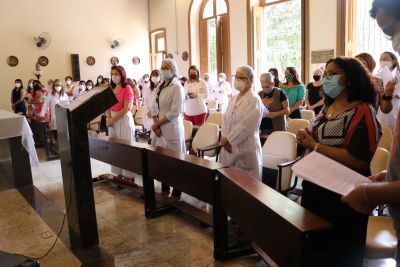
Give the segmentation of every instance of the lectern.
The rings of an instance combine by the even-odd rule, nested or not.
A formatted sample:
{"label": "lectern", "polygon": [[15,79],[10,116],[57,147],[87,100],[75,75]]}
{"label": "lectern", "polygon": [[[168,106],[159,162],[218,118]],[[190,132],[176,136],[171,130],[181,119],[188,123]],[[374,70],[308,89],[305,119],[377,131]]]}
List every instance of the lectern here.
{"label": "lectern", "polygon": [[93,192],[89,148],[87,124],[96,117],[118,102],[111,88],[94,88],[64,107],[56,106],[57,127],[58,137],[59,154],[61,163],[65,201],[68,217],[68,223],[70,236],[71,246],[76,246],[81,248],[85,248],[99,244],[94,197]]}

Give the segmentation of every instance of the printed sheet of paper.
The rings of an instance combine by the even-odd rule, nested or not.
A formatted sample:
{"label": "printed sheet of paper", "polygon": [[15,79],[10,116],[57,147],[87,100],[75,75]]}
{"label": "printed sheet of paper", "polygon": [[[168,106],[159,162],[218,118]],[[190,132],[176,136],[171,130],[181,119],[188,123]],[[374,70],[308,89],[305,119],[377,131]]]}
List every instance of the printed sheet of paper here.
{"label": "printed sheet of paper", "polygon": [[295,164],[292,169],[295,174],[303,179],[311,182],[329,190],[337,193],[341,195],[347,195],[356,185],[371,182],[368,178],[329,158],[317,152],[312,152]]}

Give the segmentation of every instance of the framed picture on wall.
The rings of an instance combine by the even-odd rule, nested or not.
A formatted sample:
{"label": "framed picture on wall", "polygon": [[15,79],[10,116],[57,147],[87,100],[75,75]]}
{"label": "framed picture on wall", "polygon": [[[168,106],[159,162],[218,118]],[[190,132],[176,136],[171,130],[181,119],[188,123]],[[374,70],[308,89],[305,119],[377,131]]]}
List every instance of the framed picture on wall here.
{"label": "framed picture on wall", "polygon": [[49,63],[49,61],[47,57],[43,56],[42,56],[38,58],[38,61],[39,65],[44,67],[48,65]]}
{"label": "framed picture on wall", "polygon": [[187,61],[188,60],[188,56],[189,56],[187,51],[184,51],[182,54],[182,59],[183,61]]}
{"label": "framed picture on wall", "polygon": [[118,57],[114,57],[116,56],[112,57],[110,61],[112,65],[116,65],[120,62],[119,61]]}
{"label": "framed picture on wall", "polygon": [[86,62],[89,66],[93,66],[95,63],[95,58],[93,56],[89,56],[88,58],[87,56]]}
{"label": "framed picture on wall", "polygon": [[140,58],[136,56],[134,57],[133,57],[132,61],[134,65],[136,65],[140,64]]}
{"label": "framed picture on wall", "polygon": [[18,65],[19,61],[17,57],[15,56],[9,56],[7,59],[7,64],[12,67],[14,67]]}
{"label": "framed picture on wall", "polygon": [[170,58],[173,59],[173,55],[170,53],[169,52],[166,56],[166,58]]}

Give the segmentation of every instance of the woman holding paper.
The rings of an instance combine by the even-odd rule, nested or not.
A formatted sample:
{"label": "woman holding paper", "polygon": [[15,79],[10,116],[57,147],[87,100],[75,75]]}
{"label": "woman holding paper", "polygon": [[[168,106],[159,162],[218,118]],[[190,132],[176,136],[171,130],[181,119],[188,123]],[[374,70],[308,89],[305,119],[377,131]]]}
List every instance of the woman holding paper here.
{"label": "woman holding paper", "polygon": [[[317,119],[312,134],[306,129],[298,131],[297,136],[298,143],[307,149],[316,151],[344,165],[365,176],[370,175],[369,166],[381,135],[380,125],[376,118],[374,106],[376,96],[374,86],[370,75],[358,60],[351,58],[339,57],[328,61],[324,75],[323,89],[325,93],[326,105],[321,112],[321,116]],[[309,182],[303,181],[303,190],[302,205],[334,225],[329,240],[321,249],[324,256],[324,264],[331,266],[362,266],[364,253],[368,216],[355,211],[347,205],[342,203],[340,195]]]}

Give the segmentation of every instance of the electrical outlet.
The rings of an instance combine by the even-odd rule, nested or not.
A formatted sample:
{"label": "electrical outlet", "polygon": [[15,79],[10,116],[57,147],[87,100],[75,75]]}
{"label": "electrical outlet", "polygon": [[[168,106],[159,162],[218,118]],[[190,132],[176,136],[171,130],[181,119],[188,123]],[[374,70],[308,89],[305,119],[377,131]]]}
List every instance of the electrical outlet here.
{"label": "electrical outlet", "polygon": [[44,232],[41,234],[43,239],[47,239],[53,237],[52,233],[45,231],[47,232]]}

